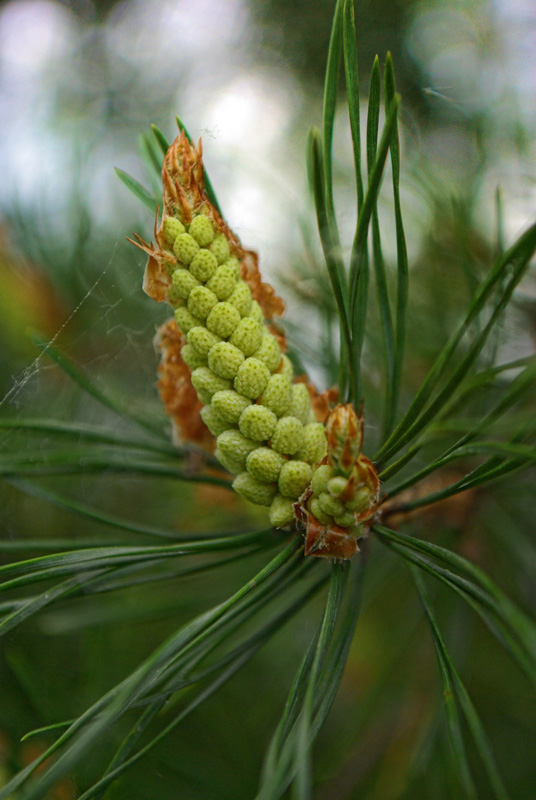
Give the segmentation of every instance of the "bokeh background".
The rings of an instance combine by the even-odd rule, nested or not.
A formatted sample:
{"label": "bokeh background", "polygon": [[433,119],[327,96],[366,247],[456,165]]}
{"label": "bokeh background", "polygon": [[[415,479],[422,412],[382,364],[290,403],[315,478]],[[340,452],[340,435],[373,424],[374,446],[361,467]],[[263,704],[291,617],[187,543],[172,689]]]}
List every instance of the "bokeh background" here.
{"label": "bokeh background", "polygon": [[[159,415],[152,336],[166,314],[140,291],[144,260],[124,239],[134,231],[151,238],[151,217],[112,172],[118,166],[149,186],[139,153],[141,135],[155,122],[171,140],[178,113],[194,138],[202,135],[206,164],[226,217],[245,245],[259,251],[263,273],[289,301],[287,331],[305,366],[321,385],[334,378],[321,358],[323,329],[313,310],[322,280],[315,273],[319,253],[306,183],[305,142],[308,127],[321,122],[322,84],[334,3],[330,0],[122,0],[118,2],[11,0],[0,4],[0,409],[1,415],[37,414],[121,426],[39,354],[31,331],[38,331],[86,369],[98,385],[119,392],[133,410]],[[403,205],[413,280],[408,393],[426,368],[493,254],[534,219],[536,203],[536,5],[530,0],[356,0],[358,51],[364,98],[373,57],[391,51],[402,98]],[[409,798],[450,795],[434,656],[405,572],[383,552],[375,556],[359,635],[333,716],[318,748],[319,798]],[[27,730],[72,716],[117,680],[194,611],[220,599],[251,574],[250,564],[223,575],[218,585],[200,578],[178,586],[165,581],[142,599],[132,591],[111,600],[93,599],[46,612],[5,641],[0,660],[0,782],[40,747],[39,740],[20,746],[19,739]],[[247,673],[230,684],[127,783],[129,798],[175,797],[179,781],[185,798],[251,797],[266,744],[301,653],[314,628],[314,609],[259,655]],[[532,798],[536,777],[530,755],[535,712],[523,680],[488,634],[454,599],[438,591],[456,657],[489,731],[513,798]],[[491,572],[525,609],[534,608],[534,537],[529,498],[512,482],[485,499],[470,497],[440,516],[429,515],[418,529],[454,542]],[[136,479],[62,478],[61,489],[104,509],[186,530],[240,530],[263,523],[261,514],[224,495]],[[0,536],[5,544],[23,536],[106,538],[106,531],[31,498],[7,481],[0,485]],[[350,136],[342,88],[334,148],[337,209],[346,245],[350,244],[355,215]],[[507,357],[527,355],[534,347],[536,290],[527,280],[499,347]],[[0,447],[42,447],[47,443],[1,432]],[[388,223],[382,232],[386,259],[394,257],[394,232]],[[57,798],[76,797],[75,781],[55,789]]]}

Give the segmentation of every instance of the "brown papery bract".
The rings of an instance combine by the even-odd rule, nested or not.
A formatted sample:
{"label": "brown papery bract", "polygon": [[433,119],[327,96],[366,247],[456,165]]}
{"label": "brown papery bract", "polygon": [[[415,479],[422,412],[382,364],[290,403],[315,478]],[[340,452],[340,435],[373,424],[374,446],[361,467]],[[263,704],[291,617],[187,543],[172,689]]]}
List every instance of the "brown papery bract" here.
{"label": "brown papery bract", "polygon": [[185,341],[174,320],[169,320],[160,327],[155,338],[155,344],[161,351],[161,362],[158,368],[159,379],[157,385],[166,412],[173,420],[175,437],[179,443],[190,442],[197,444],[212,454],[215,449],[215,439],[203,422],[200,415],[202,405],[191,382],[191,370],[182,360],[181,351]]}

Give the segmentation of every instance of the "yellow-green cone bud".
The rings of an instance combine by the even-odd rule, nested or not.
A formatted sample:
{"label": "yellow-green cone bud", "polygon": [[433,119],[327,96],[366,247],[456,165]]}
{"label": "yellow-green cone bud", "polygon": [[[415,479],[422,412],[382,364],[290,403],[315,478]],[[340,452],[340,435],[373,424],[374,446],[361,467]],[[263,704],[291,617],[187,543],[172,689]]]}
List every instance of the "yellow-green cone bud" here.
{"label": "yellow-green cone bud", "polygon": [[328,481],[327,485],[327,489],[331,495],[335,497],[339,497],[344,491],[347,487],[348,483],[347,479],[342,476],[335,476]]}
{"label": "yellow-green cone bud", "polygon": [[187,301],[192,290],[200,285],[200,283],[194,275],[187,269],[183,267],[175,270],[172,275],[172,287],[175,293],[181,298]]}
{"label": "yellow-green cone bud", "polygon": [[219,337],[214,334],[201,325],[198,325],[190,329],[187,335],[188,342],[200,356],[207,358],[210,350],[216,343],[220,341]]}
{"label": "yellow-green cone bud", "polygon": [[229,302],[236,307],[242,317],[246,317],[250,312],[252,305],[252,299],[251,292],[247,284],[242,281],[240,281],[233,292],[228,299]]}
{"label": "yellow-green cone bud", "polygon": [[311,485],[311,488],[314,494],[318,496],[323,492],[327,491],[328,482],[333,474],[333,468],[326,464],[318,467],[314,472]]}
{"label": "yellow-green cone bud", "polygon": [[237,424],[244,409],[251,405],[251,400],[243,396],[232,390],[226,390],[215,393],[212,399],[212,405],[221,417],[230,423]]}
{"label": "yellow-green cone bud", "polygon": [[231,256],[224,264],[228,269],[232,271],[232,273],[237,281],[240,279],[241,274],[240,265],[238,260],[235,256]]}
{"label": "yellow-green cone bud", "polygon": [[341,501],[335,498],[327,492],[323,492],[318,496],[319,505],[326,514],[329,514],[334,517],[339,516],[344,513],[344,507]]}
{"label": "yellow-green cone bud", "polygon": [[270,506],[277,491],[277,485],[258,481],[246,472],[244,472],[235,479],[232,485],[236,492],[249,501],[258,505]]}
{"label": "yellow-green cone bud", "polygon": [[303,429],[303,425],[294,417],[288,416],[282,418],[278,421],[271,439],[271,444],[274,449],[281,454],[292,455],[298,452],[303,443],[304,434]]}
{"label": "yellow-green cone bud", "polygon": [[245,356],[251,356],[257,351],[261,344],[263,332],[261,326],[256,321],[249,317],[241,319],[230,338],[231,343],[237,347],[243,352]]}
{"label": "yellow-green cone bud", "polygon": [[230,381],[221,378],[217,376],[207,367],[200,367],[193,371],[191,378],[192,384],[198,393],[202,391],[206,397],[207,393],[211,397],[215,392],[230,388]]}
{"label": "yellow-green cone bud", "polygon": [[226,300],[230,296],[236,287],[236,279],[233,266],[227,262],[224,265],[218,266],[212,277],[207,282],[207,286],[217,297],[219,301]]}
{"label": "yellow-green cone bud", "polygon": [[216,295],[204,286],[198,286],[191,290],[188,300],[188,309],[192,315],[204,320],[206,319],[212,309],[218,303]]}
{"label": "yellow-green cone bud", "polygon": [[237,430],[232,429],[224,432],[217,437],[217,444],[218,448],[223,454],[232,458],[235,462],[240,464],[242,469],[245,469],[246,459],[250,452],[258,447],[258,442],[246,438]]}
{"label": "yellow-green cone bud", "polygon": [[348,511],[344,511],[341,515],[335,516],[335,522],[342,527],[347,528],[351,527],[355,522],[354,514]]}
{"label": "yellow-green cone bud", "polygon": [[318,422],[308,423],[304,428],[304,440],[302,445],[297,454],[299,459],[307,462],[313,465],[319,463],[326,456],[327,450],[327,441],[323,424]]}
{"label": "yellow-green cone bud", "polygon": [[233,459],[232,456],[223,452],[217,448],[215,452],[215,456],[225,469],[235,475],[241,474],[244,470],[243,464],[238,460]]}
{"label": "yellow-green cone bud", "polygon": [[267,384],[270,374],[268,369],[265,364],[257,359],[251,357],[246,359],[239,369],[236,377],[234,381],[234,387],[237,392],[252,399],[257,399],[263,392]]}
{"label": "yellow-green cone bud", "polygon": [[[273,372],[278,368],[281,362],[281,350],[278,341],[273,335],[266,333],[263,337],[260,345],[258,349],[252,353],[255,357],[264,362],[270,371]],[[308,402],[308,412],[310,407],[310,402]]]}
{"label": "yellow-green cone bud", "polygon": [[298,500],[310,483],[312,475],[312,469],[310,465],[302,461],[292,460],[285,463],[281,469],[278,482],[279,490],[282,496],[292,498]]}
{"label": "yellow-green cone bud", "polygon": [[308,423],[309,411],[311,406],[309,393],[305,384],[303,383],[299,383],[292,386],[291,403],[290,415],[296,417],[304,425]]}
{"label": "yellow-green cone bud", "polygon": [[369,506],[371,502],[372,492],[367,486],[363,486],[355,491],[353,499],[344,504],[346,509],[353,512],[361,512]]}
{"label": "yellow-green cone bud", "polygon": [[264,391],[262,398],[262,403],[275,413],[279,417],[287,415],[290,409],[291,397],[291,383],[288,377],[278,374],[271,376]]}
{"label": "yellow-green cone bud", "polygon": [[167,291],[166,298],[169,304],[174,308],[184,306],[186,305],[185,300],[181,297],[179,295],[173,286],[170,286]]}
{"label": "yellow-green cone bud", "polygon": [[311,513],[320,523],[325,524],[330,524],[332,517],[324,511],[321,506],[318,499],[314,497],[309,500],[308,505],[309,509]]}
{"label": "yellow-green cone bud", "polygon": [[272,449],[268,447],[259,447],[251,452],[248,456],[246,462],[246,468],[250,475],[258,480],[269,482],[277,482],[282,466],[286,463],[283,457]]}
{"label": "yellow-green cone bud", "polygon": [[206,323],[209,330],[218,336],[225,339],[229,338],[240,322],[240,315],[237,309],[228,302],[219,302],[213,307],[208,316]]}
{"label": "yellow-green cone bud", "polygon": [[277,494],[273,500],[270,509],[270,522],[273,527],[280,528],[293,524],[295,518],[292,500]]}
{"label": "yellow-green cone bud", "polygon": [[276,415],[263,405],[256,405],[255,404],[247,407],[243,412],[239,421],[239,427],[242,434],[248,438],[258,441],[265,441],[269,439],[275,428],[277,421]]}
{"label": "yellow-green cone bud", "polygon": [[198,367],[207,366],[207,359],[199,355],[195,350],[190,344],[185,344],[181,351],[182,358],[185,363],[192,371],[198,368]]}
{"label": "yellow-green cone bud", "polygon": [[186,334],[193,328],[200,325],[202,321],[192,315],[186,307],[181,306],[175,310],[174,315],[179,330]]}
{"label": "yellow-green cone bud", "polygon": [[209,249],[213,253],[217,260],[218,264],[223,264],[229,259],[229,248],[227,240],[223,234],[219,234],[214,237]]}
{"label": "yellow-green cone bud", "polygon": [[188,266],[199,250],[199,245],[193,237],[187,233],[182,233],[177,236],[173,244],[173,252],[182,263]]}
{"label": "yellow-green cone bud", "polygon": [[277,373],[288,377],[291,382],[293,378],[293,367],[291,362],[289,358],[283,354],[280,367]]}
{"label": "yellow-green cone bud", "polygon": [[223,341],[216,344],[211,349],[208,355],[208,365],[213,372],[218,376],[225,379],[234,379],[240,366],[244,360],[244,355],[240,350],[228,342]]}
{"label": "yellow-green cone bud", "polygon": [[164,237],[167,243],[172,246],[177,236],[185,232],[185,229],[180,220],[174,217],[166,217],[163,222],[163,231]]}
{"label": "yellow-green cone bud", "polygon": [[211,402],[212,396],[211,392],[207,391],[202,388],[197,388],[196,391],[198,398],[203,405],[209,405]]}
{"label": "yellow-green cone bud", "polygon": [[200,415],[204,423],[213,435],[217,436],[227,430],[231,427],[230,423],[223,420],[211,405],[206,405],[200,410]]}
{"label": "yellow-green cone bud", "polygon": [[207,249],[201,248],[192,260],[189,267],[190,271],[199,281],[204,282],[208,281],[213,275],[215,273],[217,266],[217,261],[215,256]]}
{"label": "yellow-green cone bud", "polygon": [[262,325],[264,324],[264,315],[262,310],[259,304],[256,300],[253,300],[249,315],[251,317]]}
{"label": "yellow-green cone bud", "polygon": [[200,215],[195,217],[190,224],[188,232],[197,242],[202,247],[206,247],[214,240],[214,230],[211,222],[205,215]]}

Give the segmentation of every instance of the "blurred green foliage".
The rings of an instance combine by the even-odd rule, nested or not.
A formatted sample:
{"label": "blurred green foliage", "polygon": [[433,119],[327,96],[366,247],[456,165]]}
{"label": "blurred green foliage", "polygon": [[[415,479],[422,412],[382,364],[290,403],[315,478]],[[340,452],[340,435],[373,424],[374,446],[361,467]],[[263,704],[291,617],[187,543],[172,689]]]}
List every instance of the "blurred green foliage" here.
{"label": "blurred green foliage", "polygon": [[[77,51],[68,70],[54,63],[37,79],[47,107],[36,114],[36,128],[53,132],[65,150],[57,161],[59,186],[37,170],[32,194],[3,191],[0,267],[0,379],[3,419],[35,417],[103,428],[111,433],[102,458],[155,462],[155,447],[166,447],[167,424],[157,398],[152,337],[166,310],[149,307],[141,289],[142,260],[123,239],[135,229],[151,234],[146,215],[113,178],[111,164],[136,170],[135,141],[150,121],[170,131],[172,115],[186,104],[197,115],[187,88],[199,78],[195,69],[151,72],[128,61],[111,36],[118,18],[139,20],[139,4],[117,3],[61,3],[75,18]],[[433,81],[432,60],[415,58],[415,34],[429,24],[437,3],[384,3],[357,6],[360,83],[366,87],[374,53],[392,50],[397,68],[397,89],[403,93],[402,138],[406,159],[401,181],[412,272],[400,407],[406,409],[492,262],[534,210],[522,216],[534,136],[528,119],[515,111],[500,117],[498,103],[473,102]],[[337,700],[314,749],[315,797],[409,800],[460,796],[451,759],[434,649],[410,574],[397,556],[373,537],[368,550],[361,616]],[[4,636],[0,659],[0,785],[56,739],[51,732],[20,743],[27,731],[71,719],[127,675],[173,631],[234,592],[264,566],[282,544],[277,537],[224,567],[193,555],[192,574],[178,578],[181,564],[156,566],[152,582],[94,594],[85,587],[83,574],[75,597],[59,600]],[[56,448],[82,463],[89,443],[75,429],[74,436],[1,427],[3,455],[23,454],[28,472],[20,477],[7,473],[0,484],[0,545],[5,563],[86,545],[162,543],[158,539],[87,518],[86,509],[172,534],[262,530],[265,516],[221,488],[113,471],[37,477],[41,457]],[[317,594],[305,610],[288,622],[245,667],[108,792],[107,797],[154,798],[196,798],[255,797],[263,753],[278,722],[293,676],[321,618],[325,601]],[[428,582],[439,624],[452,658],[479,713],[510,797],[531,799],[536,778],[532,749],[536,704],[530,683],[476,615],[443,585]],[[476,488],[409,518],[403,532],[458,552],[483,569],[527,615],[535,610],[532,473],[514,472],[498,483]],[[303,120],[317,113],[333,11],[332,2],[275,2],[250,5],[236,69],[288,70],[299,83],[301,100],[285,129],[299,195],[304,195]],[[310,215],[298,238],[290,238],[285,263],[272,264],[293,312],[285,323],[296,363],[301,361],[323,389],[338,381],[338,319]],[[536,328],[532,278],[527,279],[486,347],[481,368],[532,354]],[[369,455],[381,437],[384,353],[379,307],[372,301],[362,364]],[[429,441],[409,472],[425,466],[502,398],[509,384],[499,374],[494,382],[467,398],[452,430],[443,418],[441,438]],[[347,124],[341,110],[336,119],[334,165],[336,210],[354,224],[354,178],[349,168]],[[34,344],[32,328],[55,342],[124,413],[121,417],[88,395]],[[75,778],[50,789],[50,798],[74,798],[106,768],[106,754],[97,748]],[[228,178],[237,163],[231,149],[218,161],[216,141],[212,174],[224,209],[239,202],[241,186]],[[502,420],[500,432],[508,438],[533,413],[533,390]],[[462,727],[479,796],[489,797],[489,783],[466,727]],[[475,464],[470,457],[429,482],[427,491],[439,491]],[[388,284],[395,280],[395,248],[388,230],[383,241]],[[204,89],[225,93],[225,85],[204,78],[195,86],[202,107]],[[464,19],[482,21],[488,9],[485,3],[469,3]],[[292,198],[273,189],[263,203],[292,207]],[[28,590],[20,587],[0,608],[8,616]],[[117,746],[134,716],[103,737]],[[131,419],[143,417],[161,432],[155,439]],[[272,150],[259,150],[252,160],[271,157],[269,171],[280,169]],[[382,232],[392,202],[383,198],[378,207]],[[245,168],[251,185],[264,172],[263,164]],[[490,26],[479,44],[499,41],[497,27]],[[237,145],[246,163],[254,144],[244,139]],[[504,203],[489,201],[504,178]],[[173,699],[161,714],[166,724],[176,711]],[[290,228],[297,229],[305,200],[292,217]],[[183,468],[161,451],[157,460]],[[511,165],[512,171],[497,174],[497,163]],[[199,116],[198,125],[212,125],[212,118]],[[17,4],[1,3],[0,12]]]}

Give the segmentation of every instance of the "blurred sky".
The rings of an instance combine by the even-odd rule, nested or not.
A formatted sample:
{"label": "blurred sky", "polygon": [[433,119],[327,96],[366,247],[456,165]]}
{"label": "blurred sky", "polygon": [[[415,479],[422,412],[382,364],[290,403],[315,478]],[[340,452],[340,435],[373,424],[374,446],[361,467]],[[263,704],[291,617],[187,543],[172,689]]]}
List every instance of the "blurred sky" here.
{"label": "blurred sky", "polygon": [[[138,137],[153,121],[172,137],[174,114],[179,114],[194,136],[203,135],[207,164],[229,221],[247,245],[258,248],[267,274],[280,270],[288,249],[300,246],[296,218],[306,208],[304,144],[308,125],[320,122],[321,88],[333,3],[297,0],[256,2],[252,0],[123,0],[117,3],[44,0],[12,0],[0,4],[0,207],[6,215],[14,205],[48,220],[47,224],[68,235],[70,197],[76,180],[95,223],[112,230],[137,212],[134,203],[111,171],[117,165],[141,179],[144,174],[136,155]],[[536,4],[531,0],[386,0],[356,3],[363,86],[375,50],[383,61],[387,45],[393,50],[398,83],[403,95],[403,131],[406,171],[421,175],[418,182],[407,181],[409,225],[427,226],[421,179],[423,174],[454,191],[473,191],[481,197],[483,225],[489,224],[496,184],[504,186],[507,230],[512,235],[534,217],[535,196],[534,143],[536,68]],[[352,174],[346,114],[341,113],[335,147],[342,187]]]}

